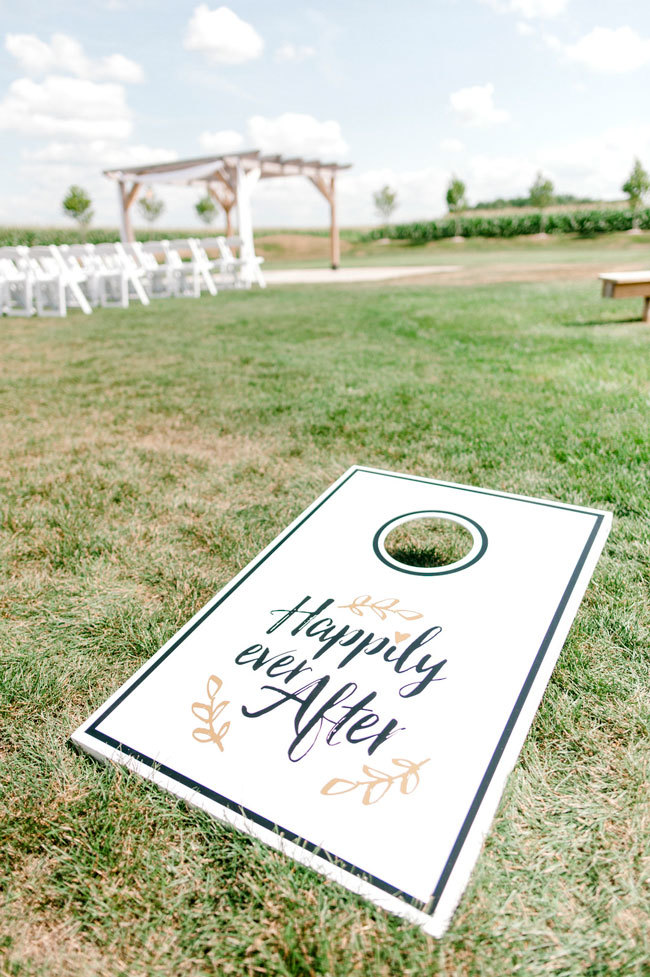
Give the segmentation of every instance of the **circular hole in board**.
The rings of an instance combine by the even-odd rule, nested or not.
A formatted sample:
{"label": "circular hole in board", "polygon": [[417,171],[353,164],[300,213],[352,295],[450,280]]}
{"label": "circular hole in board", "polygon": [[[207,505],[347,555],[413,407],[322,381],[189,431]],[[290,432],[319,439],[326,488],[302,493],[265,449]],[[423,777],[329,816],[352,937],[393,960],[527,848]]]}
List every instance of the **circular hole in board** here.
{"label": "circular hole in board", "polygon": [[447,566],[458,562],[471,551],[474,541],[472,535],[464,526],[447,518],[436,517],[415,518],[396,526],[387,535],[384,541],[384,549],[396,561],[410,567],[430,568]]}
{"label": "circular hole in board", "polygon": [[470,518],[460,514],[440,511],[421,511],[401,515],[385,523],[376,534],[373,543],[374,552],[386,565],[406,573],[432,576],[456,572],[472,565],[482,557],[487,548],[487,535],[480,525]]}

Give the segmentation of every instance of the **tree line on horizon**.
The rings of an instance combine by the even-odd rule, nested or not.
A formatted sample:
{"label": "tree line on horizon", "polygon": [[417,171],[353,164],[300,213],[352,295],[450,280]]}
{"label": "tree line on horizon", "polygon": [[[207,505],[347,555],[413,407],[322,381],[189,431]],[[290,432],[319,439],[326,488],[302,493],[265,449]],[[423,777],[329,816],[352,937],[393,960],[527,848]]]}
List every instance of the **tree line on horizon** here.
{"label": "tree line on horizon", "polygon": [[[596,203],[592,198],[582,198],[569,194],[556,194],[553,182],[539,171],[526,197],[502,198],[470,205],[467,200],[467,190],[465,182],[453,173],[446,189],[446,202],[449,214],[455,217],[457,221],[466,210],[497,209],[508,207],[534,207],[542,212],[552,205]],[[650,191],[650,176],[643,166],[640,160],[636,158],[632,169],[621,189],[627,196],[630,208],[635,212],[640,208],[646,196]],[[387,222],[399,205],[397,191],[386,185],[372,195],[376,213]]]}
{"label": "tree line on horizon", "polygon": [[[446,202],[449,214],[456,219],[458,236],[460,236],[460,216],[468,210],[493,209],[508,207],[533,207],[542,212],[554,204],[580,204],[597,202],[589,198],[581,198],[568,194],[556,195],[553,182],[540,171],[528,191],[528,197],[502,198],[468,205],[466,183],[453,173],[446,190]],[[84,237],[94,215],[90,195],[79,185],[71,185],[62,201],[63,213],[77,222]],[[637,157],[632,169],[621,188],[628,198],[628,204],[635,214],[650,191],[650,176]],[[377,213],[383,221],[388,222],[399,205],[397,190],[385,185],[373,194],[373,203]],[[165,212],[165,205],[162,199],[156,196],[152,188],[148,187],[136,204],[141,217],[151,225]],[[195,214],[204,224],[209,225],[215,221],[219,208],[209,194],[205,194],[194,205]]]}

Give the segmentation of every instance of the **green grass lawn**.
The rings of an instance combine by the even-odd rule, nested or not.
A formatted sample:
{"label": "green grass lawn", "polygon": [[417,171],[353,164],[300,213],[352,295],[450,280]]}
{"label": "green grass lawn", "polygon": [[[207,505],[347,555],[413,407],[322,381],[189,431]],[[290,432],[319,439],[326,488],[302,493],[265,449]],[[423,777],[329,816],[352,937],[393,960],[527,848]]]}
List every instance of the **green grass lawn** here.
{"label": "green grass lawn", "polygon": [[[473,288],[381,287],[279,289],[79,314],[60,320],[0,320],[3,430],[0,445],[0,625],[1,629],[0,974],[192,977],[196,975],[556,975],[647,975],[650,956],[647,874],[650,834],[647,771],[650,548],[650,329],[636,321],[641,300],[602,303],[594,284],[506,284]],[[67,744],[69,733],[317,495],[352,462],[613,510],[613,529],[452,926],[440,943],[262,845],[218,824],[147,783],[74,753]]]}
{"label": "green grass lawn", "polygon": [[[624,232],[598,235],[592,238],[582,238],[571,235],[551,235],[543,241],[532,236],[506,239],[469,238],[459,243],[446,239],[423,245],[398,240],[363,242],[342,240],[342,264],[347,266],[449,264],[473,269],[502,267],[564,265],[576,268],[587,264],[593,272],[594,266],[601,266],[603,270],[632,267],[650,269],[650,232],[633,235]],[[303,234],[279,233],[269,242],[265,233],[261,232],[256,235],[256,249],[265,256],[265,268],[302,267],[327,267],[329,262],[329,245],[324,235],[317,235],[317,255],[306,256],[301,254],[299,241],[313,242],[314,236]]]}

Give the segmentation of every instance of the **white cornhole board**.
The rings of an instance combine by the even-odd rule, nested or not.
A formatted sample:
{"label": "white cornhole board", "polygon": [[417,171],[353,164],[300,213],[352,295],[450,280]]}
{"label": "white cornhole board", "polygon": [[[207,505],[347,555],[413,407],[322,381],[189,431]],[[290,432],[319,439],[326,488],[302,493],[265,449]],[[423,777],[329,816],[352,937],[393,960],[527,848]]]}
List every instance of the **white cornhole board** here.
{"label": "white cornhole board", "polygon": [[[434,936],[441,936],[463,891],[500,798],[609,531],[612,516],[606,512],[354,466],[324,493],[73,734],[73,743],[97,757],[122,764],[218,818],[261,839],[388,910],[418,923]],[[412,518],[439,515],[453,519],[471,531],[474,546],[461,562],[438,568],[407,567],[388,556],[382,542],[393,526]]]}

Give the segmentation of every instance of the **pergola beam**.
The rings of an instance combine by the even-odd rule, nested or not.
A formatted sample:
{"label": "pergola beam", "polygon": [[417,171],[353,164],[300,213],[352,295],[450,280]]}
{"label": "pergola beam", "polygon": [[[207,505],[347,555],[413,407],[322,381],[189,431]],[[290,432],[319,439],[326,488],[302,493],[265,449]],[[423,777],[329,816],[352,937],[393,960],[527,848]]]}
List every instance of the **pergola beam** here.
{"label": "pergola beam", "polygon": [[234,192],[231,192],[227,185],[219,183],[218,187],[213,184],[208,184],[207,189],[209,196],[224,210],[226,217],[226,233],[227,237],[231,237],[233,233],[232,224],[231,211],[236,202],[236,196]]}
{"label": "pergola beam", "polygon": [[235,198],[236,196],[236,173],[229,170],[226,172],[220,171],[216,171],[214,175],[214,179],[219,181]]}

